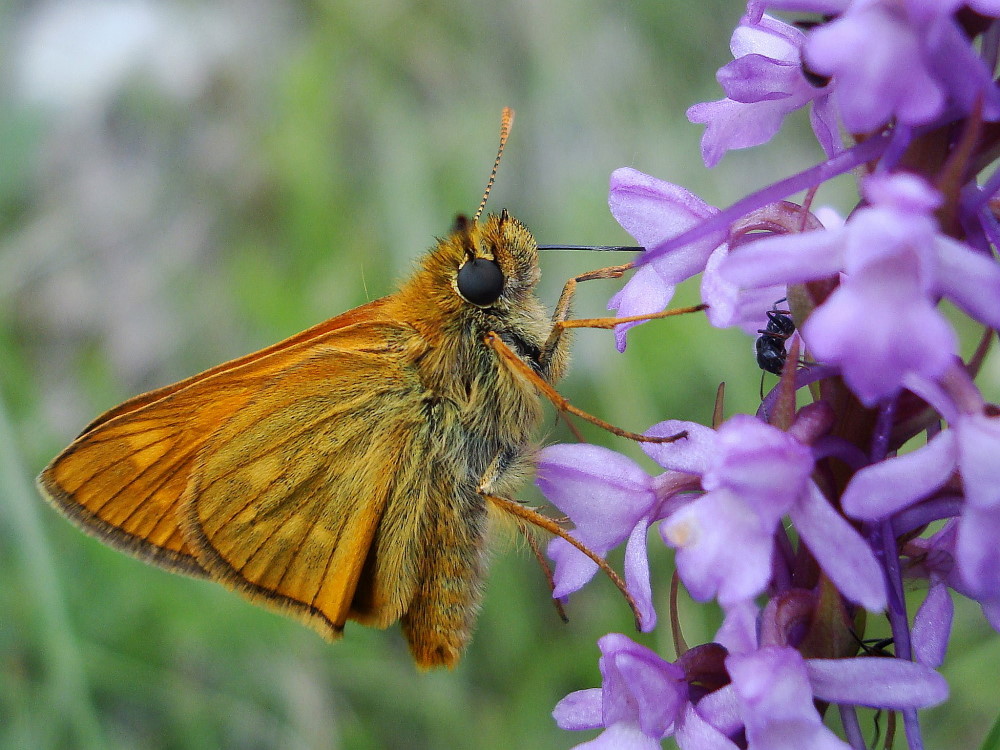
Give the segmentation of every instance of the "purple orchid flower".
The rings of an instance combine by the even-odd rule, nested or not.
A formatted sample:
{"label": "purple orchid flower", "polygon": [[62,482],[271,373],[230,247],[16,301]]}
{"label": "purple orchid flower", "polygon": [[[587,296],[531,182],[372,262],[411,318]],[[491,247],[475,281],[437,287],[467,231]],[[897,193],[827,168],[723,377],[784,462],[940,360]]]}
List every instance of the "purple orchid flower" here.
{"label": "purple orchid flower", "polygon": [[941,233],[931,212],[940,204],[940,196],[921,179],[911,175],[874,176],[865,181],[864,192],[872,205],[858,211],[839,229],[780,236],[753,242],[728,255],[717,272],[739,288],[769,285],[778,280],[791,284],[842,274],[840,287],[809,317],[801,332],[814,358],[840,367],[845,381],[864,403],[871,405],[898,392],[908,372],[932,379],[941,375],[957,355],[957,339],[950,325],[936,308],[936,297],[944,295],[989,327],[1000,327],[1000,263]]}
{"label": "purple orchid flower", "polygon": [[802,69],[801,48],[806,38],[801,30],[768,16],[756,19],[746,16],[740,22],[732,37],[730,47],[735,60],[718,71],[717,78],[728,98],[696,104],[687,110],[690,122],[704,124],[708,127],[702,139],[702,154],[705,165],[710,168],[716,166],[728,150],[746,148],[766,143],[778,132],[785,117],[792,112],[812,102],[811,117],[814,133],[825,152],[831,156],[839,150],[839,139],[835,116],[830,105],[828,86],[811,83]]}
{"label": "purple orchid flower", "polygon": [[[842,504],[845,512],[856,519],[875,521],[889,517],[933,495],[954,475],[961,477],[964,500],[948,535],[938,540],[932,548],[946,550],[954,564],[954,574],[949,569],[947,578],[957,590],[981,602],[991,624],[1000,631],[1000,621],[992,617],[1000,601],[1000,551],[996,542],[1000,529],[1000,421],[1000,415],[988,413],[980,395],[963,369],[956,366],[949,371],[949,392],[915,378],[908,379],[909,387],[919,392],[941,412],[949,416],[950,428],[939,433],[925,445],[907,454],[875,463],[857,472],[843,493]],[[950,546],[941,546],[941,540],[950,542]],[[942,580],[938,574],[931,581]]]}
{"label": "purple orchid flower", "polygon": [[[562,444],[547,447],[540,452],[536,483],[547,499],[568,516],[579,521],[573,535],[601,556],[627,540],[625,559],[625,582],[637,604],[644,630],[652,630],[657,620],[653,606],[646,543],[646,532],[649,526],[685,502],[680,493],[698,488],[698,478],[682,472],[669,472],[653,478],[631,459],[599,446]],[[549,543],[548,553],[555,563],[553,596],[560,598],[581,589],[597,572],[597,564],[563,540],[556,538]]]}
{"label": "purple orchid flower", "polygon": [[[730,250],[722,233],[711,233],[639,267],[631,279],[610,301],[608,307],[622,317],[659,312],[667,307],[679,283],[703,271],[702,298],[709,307],[707,314],[712,325],[719,327],[739,325],[750,334],[766,324],[766,312],[778,298],[785,296],[784,287],[774,284],[743,291],[716,272]],[[678,236],[701,221],[717,214],[716,210],[685,189],[630,168],[621,168],[612,173],[609,201],[613,214],[623,228],[645,247],[652,247],[671,237]],[[782,207],[767,207],[745,222],[740,231],[750,231],[766,227],[772,229],[791,217],[779,216]],[[616,343],[619,351],[625,351],[627,330],[641,323],[629,322],[615,327]],[[796,226],[802,222],[801,216],[796,216]]]}
{"label": "purple orchid flower", "polygon": [[560,728],[571,730],[604,730],[596,739],[576,746],[578,750],[619,749],[656,750],[664,738],[673,736],[681,750],[735,750],[739,746],[730,738],[745,731],[748,750],[797,750],[802,747],[843,750],[850,747],[824,726],[813,699],[899,710],[928,707],[947,698],[947,683],[929,667],[891,659],[805,659],[793,647],[770,645],[744,653],[729,653],[715,643],[693,649],[672,663],[621,634],[613,633],[599,639],[602,686],[573,692],[556,705],[552,715]]}
{"label": "purple orchid flower", "polygon": [[851,746],[837,738],[823,723],[815,708],[814,699],[849,705],[862,705],[897,710],[930,707],[944,701],[948,694],[946,681],[929,668],[903,660],[860,657],[845,659],[804,659],[796,649],[785,646],[765,646],[749,654],[732,654],[725,660],[748,739],[748,750],[796,750],[801,747],[846,750]]}
{"label": "purple orchid flower", "polygon": [[[769,141],[790,111],[811,104],[814,130],[829,159],[745,196],[720,212],[683,189],[627,168],[613,174],[610,203],[621,224],[647,248],[635,276],[611,302],[620,316],[656,312],[667,306],[678,283],[699,273],[711,325],[756,331],[777,299],[787,296],[801,361],[790,360],[755,417],[736,414],[714,429],[687,422],[661,421],[647,435],[688,434],[682,441],[642,446],[667,472],[652,478],[630,460],[598,448],[559,446],[542,454],[540,486],[577,526],[574,533],[601,554],[626,543],[626,578],[647,628],[654,620],[652,575],[644,546],[651,523],[675,553],[677,574],[695,600],[720,602],[725,617],[712,642],[688,649],[675,631],[679,659],[672,663],[619,635],[601,642],[603,687],[571,694],[555,710],[560,727],[605,730],[586,747],[656,747],[669,736],[684,750],[866,747],[856,710],[864,706],[901,712],[909,750],[924,748],[917,711],[947,698],[947,684],[934,670],[945,661],[955,611],[950,590],[976,600],[995,629],[1000,624],[1000,407],[987,403],[973,382],[1000,321],[1000,173],[986,171],[1000,149],[1000,135],[990,123],[1000,118],[1000,90],[990,76],[1000,60],[1000,1],[990,0],[752,0],[732,39],[733,61],[718,72],[727,99],[692,106],[689,118],[709,125],[702,140],[704,161],[714,166],[726,151]],[[845,219],[811,205],[816,187],[851,170],[861,171],[859,205]],[[552,544],[558,595],[578,589],[595,573],[590,560],[559,540]],[[957,335],[938,308],[944,298],[986,329],[974,354],[963,363]],[[892,650],[869,655],[860,609],[883,610],[892,634]],[[811,11],[822,18],[796,28],[764,15],[767,8]],[[926,596],[911,618],[903,578],[927,580]],[[845,741],[828,730],[818,704],[839,710]],[[840,149],[838,121],[858,140]],[[671,627],[679,621],[677,603],[671,598]],[[927,445],[907,445],[926,431]],[[804,190],[802,205],[787,202]],[[615,336],[624,349],[625,325]]]}
{"label": "purple orchid flower", "polygon": [[[655,178],[631,168],[621,168],[612,173],[609,196],[611,212],[622,227],[643,247],[653,247],[666,239],[680,234],[717,211],[684,188]],[[617,312],[619,318],[662,311],[671,301],[678,283],[702,271],[714,249],[724,241],[724,234],[716,233],[684,247],[638,269],[631,279],[609,302],[608,308]],[[619,351],[624,351],[626,344],[626,331],[639,323],[627,323],[616,327],[616,341]]]}
{"label": "purple orchid flower", "polygon": [[[814,30],[805,44],[804,57],[811,69],[836,81],[832,98],[847,129],[859,133],[873,131],[893,119],[910,126],[930,123],[952,105],[967,115],[981,99],[986,119],[995,119],[1000,113],[1000,101],[987,68],[968,42],[952,15],[960,3],[933,3],[916,0],[893,2],[886,0],[842,3],[842,13],[837,19]],[[815,3],[793,3],[804,10]]]}
{"label": "purple orchid flower", "polygon": [[714,431],[695,423],[668,421],[651,428],[646,434],[658,436],[688,431],[688,439],[665,444],[644,444],[644,451],[664,467],[701,475],[706,494],[668,516],[660,527],[665,543],[677,549],[677,567],[682,579],[696,600],[718,599],[725,608],[761,594],[770,579],[775,533],[782,517],[788,514],[817,560],[845,596],[873,611],[884,609],[886,602],[880,569],[868,544],[830,505],[810,476],[813,469],[812,451],[793,436],[747,415],[736,415]]}
{"label": "purple orchid flower", "polygon": [[[603,687],[578,691],[570,694],[555,707],[552,715],[562,729],[581,730],[604,728],[604,732],[595,740],[576,746],[592,750],[617,748],[658,749],[662,739],[673,734],[683,725],[691,708],[689,702],[689,690],[684,671],[680,666],[664,660],[648,648],[635,643],[625,636],[613,633],[603,637],[598,642],[601,652],[599,663]],[[703,725],[715,733],[720,744],[715,747],[737,750],[735,746],[708,725]]]}

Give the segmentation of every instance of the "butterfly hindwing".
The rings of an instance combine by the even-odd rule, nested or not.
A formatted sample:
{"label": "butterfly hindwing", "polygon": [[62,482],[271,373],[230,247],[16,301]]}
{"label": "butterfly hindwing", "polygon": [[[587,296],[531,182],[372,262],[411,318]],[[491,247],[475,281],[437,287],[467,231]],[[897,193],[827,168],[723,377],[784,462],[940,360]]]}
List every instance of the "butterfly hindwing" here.
{"label": "butterfly hindwing", "polygon": [[[390,501],[399,498],[396,467],[423,449],[413,436],[422,419],[422,387],[414,369],[397,360],[368,351],[345,351],[332,346],[316,346],[311,357],[259,391],[254,400],[215,433],[200,454],[184,500],[182,529],[197,551],[199,563],[252,600],[291,611],[334,638],[352,612],[354,594]],[[398,556],[399,562],[383,578],[366,622],[383,627],[399,618],[411,598],[417,580],[413,563],[423,511],[419,496],[409,494],[405,513],[396,502],[390,520],[396,544],[415,548]]]}

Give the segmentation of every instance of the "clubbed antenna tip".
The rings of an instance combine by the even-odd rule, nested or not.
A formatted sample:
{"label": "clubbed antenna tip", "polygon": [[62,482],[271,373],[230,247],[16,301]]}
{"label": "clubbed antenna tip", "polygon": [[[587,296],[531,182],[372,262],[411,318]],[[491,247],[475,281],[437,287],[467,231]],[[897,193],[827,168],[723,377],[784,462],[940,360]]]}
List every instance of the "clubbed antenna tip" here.
{"label": "clubbed antenna tip", "polygon": [[504,107],[501,115],[500,138],[498,150],[496,157],[483,197],[472,221],[477,222],[484,209],[493,185],[501,159],[511,128],[514,115],[514,111],[509,107]]}

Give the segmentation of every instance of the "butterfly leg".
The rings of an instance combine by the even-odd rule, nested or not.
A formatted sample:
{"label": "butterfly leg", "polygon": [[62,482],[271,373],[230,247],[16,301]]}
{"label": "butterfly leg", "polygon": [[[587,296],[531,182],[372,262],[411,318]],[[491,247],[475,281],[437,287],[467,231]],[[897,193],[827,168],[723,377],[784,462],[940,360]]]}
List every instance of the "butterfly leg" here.
{"label": "butterfly leg", "polygon": [[675,441],[686,436],[686,431],[671,436],[657,437],[647,436],[621,429],[574,406],[551,385],[516,354],[496,333],[491,331],[484,338],[485,343],[497,353],[501,359],[516,373],[529,381],[561,411],[581,418],[618,436],[638,442],[666,443]]}
{"label": "butterfly leg", "polygon": [[639,322],[685,314],[707,309],[707,305],[699,305],[654,313],[633,316],[580,319],[569,319],[574,295],[578,284],[584,281],[619,278],[634,267],[632,263],[597,269],[569,279],[564,286],[552,317],[552,329],[542,349],[539,363],[544,373],[552,359],[558,355],[563,345],[564,333],[569,328],[594,328],[610,330],[621,323]]}
{"label": "butterfly leg", "polygon": [[[524,523],[518,522],[518,529],[527,542],[536,560],[546,579],[550,591],[554,593],[555,587],[554,574],[539,545],[538,540],[531,529]],[[565,623],[569,621],[560,599],[554,597],[553,602],[559,618]]]}
{"label": "butterfly leg", "polygon": [[608,317],[584,319],[575,319],[558,322],[555,326],[557,330],[563,330],[571,328],[590,328],[612,330],[618,325],[631,322],[641,322],[697,312],[707,309],[708,305],[700,304],[692,306],[639,315],[618,317]]}
{"label": "butterfly leg", "polygon": [[566,541],[593,561],[611,580],[625,598],[635,617],[637,629],[641,629],[641,617],[636,602],[629,592],[624,581],[606,560],[571,535],[552,519],[522,504],[498,495],[491,494],[481,487],[479,492],[494,508],[507,516],[512,517],[520,524],[529,524],[550,533]]}
{"label": "butterfly leg", "polygon": [[619,278],[634,266],[630,263],[622,265],[603,268],[592,271],[570,278],[565,284],[556,305],[552,318],[552,328],[549,335],[542,348],[539,364],[543,375],[551,368],[554,362],[560,363],[566,357],[564,351],[568,343],[568,337],[564,336],[564,327],[560,324],[566,321],[571,313],[572,303],[578,284],[584,281]]}

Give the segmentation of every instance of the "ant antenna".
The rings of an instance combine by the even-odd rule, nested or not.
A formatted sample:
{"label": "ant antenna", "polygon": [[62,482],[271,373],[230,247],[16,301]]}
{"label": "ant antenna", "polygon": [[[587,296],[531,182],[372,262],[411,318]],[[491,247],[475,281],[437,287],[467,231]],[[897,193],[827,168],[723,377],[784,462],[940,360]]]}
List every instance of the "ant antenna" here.
{"label": "ant antenna", "polygon": [[477,222],[484,209],[493,185],[501,159],[511,128],[514,115],[514,111],[509,107],[504,107],[501,115],[500,138],[498,152],[481,202],[473,218],[473,222]]}

